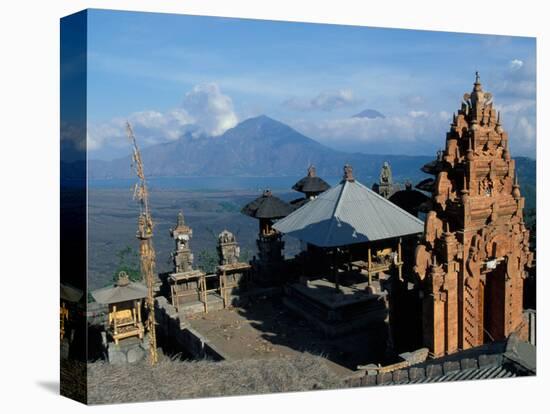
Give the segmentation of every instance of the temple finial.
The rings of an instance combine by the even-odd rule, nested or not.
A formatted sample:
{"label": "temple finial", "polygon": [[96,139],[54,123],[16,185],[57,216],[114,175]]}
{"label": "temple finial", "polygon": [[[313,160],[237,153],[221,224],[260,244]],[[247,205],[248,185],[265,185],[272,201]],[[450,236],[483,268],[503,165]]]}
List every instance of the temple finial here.
{"label": "temple finial", "polygon": [[129,285],[130,281],[129,276],[125,271],[120,271],[118,274],[118,278],[116,284],[116,286],[120,287],[124,287]]}
{"label": "temple finial", "polygon": [[476,75],[474,85],[473,91],[476,92],[482,92],[482,88],[480,80],[480,76],[478,71],[476,71]]}
{"label": "temple finial", "polygon": [[514,182],[512,191],[512,195],[515,199],[519,199],[521,196],[520,188],[517,172],[514,176]]}
{"label": "temple finial", "polygon": [[177,226],[183,226],[184,224],[184,218],[182,210],[181,209],[178,213],[177,220]]}
{"label": "temple finial", "polygon": [[316,169],[314,165],[312,164],[311,163],[307,170],[308,174],[308,177],[315,177],[316,175]]}
{"label": "temple finial", "polygon": [[345,181],[354,181],[353,173],[353,169],[351,165],[347,164],[344,167],[344,177],[343,177]]}

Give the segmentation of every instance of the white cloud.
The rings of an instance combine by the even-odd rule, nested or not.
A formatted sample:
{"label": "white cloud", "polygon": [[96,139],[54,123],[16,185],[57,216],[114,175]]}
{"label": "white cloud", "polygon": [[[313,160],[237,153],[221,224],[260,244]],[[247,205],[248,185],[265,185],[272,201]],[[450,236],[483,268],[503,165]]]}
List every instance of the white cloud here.
{"label": "white cloud", "polygon": [[228,129],[232,128],[237,124],[238,120],[233,108],[233,103],[230,97],[221,93],[219,86],[214,83],[209,83],[195,86],[192,90],[185,95],[183,106],[194,120],[196,125],[200,127],[207,135],[217,136],[222,134]]}
{"label": "white cloud", "polygon": [[503,128],[509,133],[512,152],[512,154],[516,154],[534,156],[536,145],[536,101],[533,99],[519,99],[508,104],[496,105],[496,109],[500,111],[501,115],[501,121]]}
{"label": "white cloud", "polygon": [[411,108],[415,108],[419,106],[424,105],[425,101],[424,97],[419,95],[405,95],[400,97],[400,102],[407,107]]}
{"label": "white cloud", "polygon": [[431,141],[440,145],[444,140],[450,119],[450,115],[443,111],[435,113],[424,111],[412,111],[407,114],[401,115],[394,115],[381,118],[370,119],[366,118],[348,118],[325,120],[318,122],[300,121],[293,124],[307,135],[320,140],[328,144],[336,144],[343,141],[349,142],[354,141],[361,145],[370,144],[394,146],[401,143],[413,144],[417,142],[426,142]]}
{"label": "white cloud", "polygon": [[233,108],[233,104],[231,98],[221,92],[219,86],[213,83],[195,85],[192,90],[185,94],[182,106],[165,112],[148,110],[132,113],[127,118],[118,117],[105,122],[93,123],[88,126],[88,148],[92,151],[107,147],[120,147],[127,144],[126,140],[125,124],[128,119],[142,144],[149,145],[177,140],[187,132],[192,131],[195,136],[203,134],[210,136],[217,136],[236,125],[238,120]]}
{"label": "white cloud", "polygon": [[84,134],[87,134],[82,124],[73,122],[62,121],[60,127],[60,136],[62,143],[71,145],[74,149],[78,151],[82,151],[86,149],[86,142],[84,138]]}
{"label": "white cloud", "polygon": [[536,63],[534,58],[530,58],[525,60],[514,59],[508,62],[507,70],[503,70],[496,74],[495,78],[491,81],[492,85],[491,92],[493,92],[496,100],[501,101],[523,99],[534,99],[536,95]]}
{"label": "white cloud", "polygon": [[427,117],[429,116],[428,112],[424,111],[410,111],[409,114],[410,117],[415,118],[423,117]]}
{"label": "white cloud", "polygon": [[312,111],[316,110],[329,111],[346,107],[354,106],[360,104],[362,100],[355,97],[353,91],[346,89],[341,89],[334,91],[326,91],[322,92],[315,97],[311,99],[296,98],[296,97],[287,100],[282,104],[293,110],[302,111]]}
{"label": "white cloud", "polygon": [[131,114],[126,118],[116,117],[107,122],[89,125],[88,132],[88,148],[92,151],[97,150],[105,146],[118,147],[127,145],[125,125],[127,120],[129,122],[142,143],[149,145],[161,142],[172,141],[177,139],[182,136],[194,121],[185,110],[180,108],[169,111],[165,113],[151,110],[138,112]]}
{"label": "white cloud", "polygon": [[515,71],[520,69],[523,67],[524,63],[522,60],[516,59],[514,59],[510,61],[508,65],[510,69],[510,70]]}

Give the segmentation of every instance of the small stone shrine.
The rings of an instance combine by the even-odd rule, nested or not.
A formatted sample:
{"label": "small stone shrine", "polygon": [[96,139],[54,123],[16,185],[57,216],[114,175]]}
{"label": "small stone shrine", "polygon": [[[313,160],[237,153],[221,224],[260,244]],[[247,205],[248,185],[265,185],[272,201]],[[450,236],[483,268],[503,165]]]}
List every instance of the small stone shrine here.
{"label": "small stone shrine", "polygon": [[191,228],[185,224],[183,213],[181,210],[177,217],[176,227],[170,230],[170,233],[175,242],[175,250],[172,254],[174,269],[173,273],[169,274],[168,279],[172,304],[178,311],[185,304],[191,302],[203,302],[205,312],[207,308],[206,299],[206,284],[205,273],[199,270],[193,270],[193,255],[190,248],[190,242],[193,232]]}
{"label": "small stone shrine", "polygon": [[228,230],[224,230],[219,234],[218,239],[218,243],[217,247],[219,258],[219,264],[221,265],[234,264],[239,262],[240,252],[240,248],[233,233],[229,232]]}
{"label": "small stone shrine", "polygon": [[92,296],[97,303],[108,306],[108,317],[106,323],[106,337],[104,337],[104,345],[106,345],[109,362],[114,363],[135,362],[145,357],[148,344],[145,338],[145,331],[142,319],[142,301],[147,295],[147,288],[142,283],[132,282],[125,272],[120,272],[115,286],[99,289],[91,292]]}
{"label": "small stone shrine", "polygon": [[177,218],[177,223],[176,227],[170,230],[170,234],[175,242],[175,250],[172,256],[174,267],[174,272],[179,273],[192,270],[193,260],[194,258],[190,248],[190,240],[193,234],[192,229],[185,224],[184,219],[183,212],[179,211]]}
{"label": "small stone shrine", "polygon": [[217,248],[219,256],[219,265],[217,269],[219,277],[219,284],[220,296],[222,297],[224,308],[232,304],[232,298],[236,296],[242,290],[243,286],[246,282],[245,277],[248,273],[251,267],[249,264],[240,261],[240,248],[233,233],[227,230],[223,230],[218,237],[218,244]]}

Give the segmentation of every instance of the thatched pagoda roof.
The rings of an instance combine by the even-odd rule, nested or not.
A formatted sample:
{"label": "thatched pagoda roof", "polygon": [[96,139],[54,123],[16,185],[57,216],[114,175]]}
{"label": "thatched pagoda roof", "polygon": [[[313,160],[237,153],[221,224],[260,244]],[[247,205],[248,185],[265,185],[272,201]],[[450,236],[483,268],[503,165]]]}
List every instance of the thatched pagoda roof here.
{"label": "thatched pagoda roof", "polygon": [[270,190],[266,190],[261,196],[246,205],[242,208],[241,213],[259,219],[275,219],[284,217],[291,213],[293,209],[290,205],[272,194]]}
{"label": "thatched pagoda roof", "polygon": [[419,210],[421,205],[429,199],[426,195],[419,191],[415,190],[411,188],[406,188],[408,189],[398,191],[393,194],[389,197],[389,201],[390,201],[406,211],[412,214],[416,214]]}
{"label": "thatched pagoda roof", "polygon": [[308,174],[297,182],[292,188],[293,190],[304,193],[314,193],[318,194],[327,190],[330,188],[330,185],[321,178],[316,175],[316,171],[314,166],[310,166],[308,169]]}

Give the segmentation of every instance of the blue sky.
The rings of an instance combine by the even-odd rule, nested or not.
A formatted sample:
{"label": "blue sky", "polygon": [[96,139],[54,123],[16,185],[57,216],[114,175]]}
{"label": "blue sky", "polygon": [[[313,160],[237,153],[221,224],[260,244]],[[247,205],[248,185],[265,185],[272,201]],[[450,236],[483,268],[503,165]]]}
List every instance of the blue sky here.
{"label": "blue sky", "polygon": [[[511,138],[511,150],[514,155],[535,156],[535,38],[528,38],[389,29],[161,14],[93,10],[89,14],[88,39],[88,108],[91,157],[111,159],[127,152],[122,125],[125,119],[130,119],[145,146],[176,139],[190,129],[205,139],[213,139],[242,120],[263,114],[284,122],[308,136],[328,146],[342,150],[375,153],[433,154],[442,146],[452,113],[459,108],[463,93],[471,90],[475,71],[479,70],[484,88],[494,94],[495,103],[502,111],[503,123]],[[384,119],[357,119],[350,116],[367,108],[374,109],[385,115]]]}

